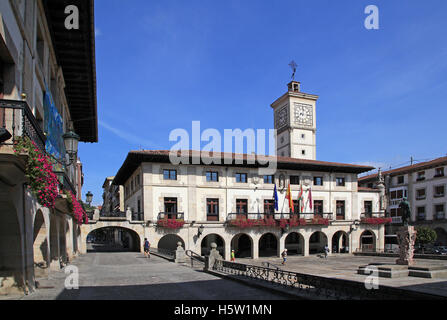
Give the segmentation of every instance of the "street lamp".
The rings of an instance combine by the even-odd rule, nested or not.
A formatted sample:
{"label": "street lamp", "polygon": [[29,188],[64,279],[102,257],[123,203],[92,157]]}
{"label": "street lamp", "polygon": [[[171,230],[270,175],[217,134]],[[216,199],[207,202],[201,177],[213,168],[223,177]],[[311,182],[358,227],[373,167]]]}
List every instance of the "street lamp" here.
{"label": "street lamp", "polygon": [[202,223],[198,229],[198,238],[200,238],[200,236],[201,236],[203,232],[205,227],[204,227]]}
{"label": "street lamp", "polygon": [[93,195],[89,190],[86,194],[86,201],[88,204],[90,208],[92,200],[93,196]]}
{"label": "street lamp", "polygon": [[76,157],[78,149],[78,143],[80,139],[79,135],[77,135],[74,131],[70,130],[63,135],[64,143],[66,151],[66,152],[69,156],[69,162],[65,165],[69,165],[73,163],[76,159]]}

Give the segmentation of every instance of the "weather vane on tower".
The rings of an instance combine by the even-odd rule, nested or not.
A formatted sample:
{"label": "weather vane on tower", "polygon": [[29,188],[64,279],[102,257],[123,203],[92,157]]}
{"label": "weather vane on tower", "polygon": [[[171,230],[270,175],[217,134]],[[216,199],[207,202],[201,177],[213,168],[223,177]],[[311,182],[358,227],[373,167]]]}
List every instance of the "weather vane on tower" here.
{"label": "weather vane on tower", "polygon": [[292,69],[293,71],[291,79],[292,78],[293,81],[294,79],[296,70],[297,66],[297,65],[293,59],[289,64],[289,65]]}

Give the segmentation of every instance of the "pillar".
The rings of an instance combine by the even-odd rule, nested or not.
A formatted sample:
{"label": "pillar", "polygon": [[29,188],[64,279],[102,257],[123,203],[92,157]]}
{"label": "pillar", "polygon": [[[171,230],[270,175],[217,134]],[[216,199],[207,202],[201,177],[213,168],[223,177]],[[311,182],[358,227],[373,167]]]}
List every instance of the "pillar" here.
{"label": "pillar", "polygon": [[252,252],[252,258],[254,259],[258,259],[259,257],[259,239],[253,239]]}

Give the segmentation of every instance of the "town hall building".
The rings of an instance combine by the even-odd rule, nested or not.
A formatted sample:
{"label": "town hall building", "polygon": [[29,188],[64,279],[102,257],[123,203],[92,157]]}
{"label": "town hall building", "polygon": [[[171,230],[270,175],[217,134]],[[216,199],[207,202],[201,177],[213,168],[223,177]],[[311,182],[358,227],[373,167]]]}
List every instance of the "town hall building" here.
{"label": "town hall building", "polygon": [[[382,188],[358,188],[358,175],[375,168],[369,166],[320,161],[316,160],[316,103],[318,96],[301,92],[299,82],[293,81],[288,84],[288,90],[271,105],[274,113],[274,127],[277,131],[276,150],[276,172],[267,176],[259,173],[260,163],[249,161],[250,154],[219,153],[220,164],[210,163],[204,153],[198,162],[174,165],[170,160],[169,150],[148,150],[130,151],[114,179],[112,184],[124,186],[124,207],[144,224],[144,237],[148,238],[152,246],[161,249],[174,250],[179,242],[187,249],[203,255],[208,253],[211,242],[215,242],[224,259],[230,259],[231,250],[235,250],[236,257],[247,257],[256,258],[279,255],[287,247],[289,254],[308,255],[322,252],[327,244],[331,253],[351,253],[357,251],[380,251],[384,249],[384,232],[387,221],[384,217]],[[287,196],[290,185],[293,207],[289,207]],[[187,151],[188,156],[193,157],[194,151]],[[277,205],[273,198],[276,187]],[[240,157],[244,161],[235,161]]]}

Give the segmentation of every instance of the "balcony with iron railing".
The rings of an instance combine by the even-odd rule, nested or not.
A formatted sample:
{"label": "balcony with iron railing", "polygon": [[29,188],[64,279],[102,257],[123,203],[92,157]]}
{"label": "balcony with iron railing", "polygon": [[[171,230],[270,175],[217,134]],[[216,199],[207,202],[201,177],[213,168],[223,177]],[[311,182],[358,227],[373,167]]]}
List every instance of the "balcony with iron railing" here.
{"label": "balcony with iron railing", "polygon": [[365,224],[383,224],[392,223],[392,219],[391,217],[387,217],[385,212],[383,211],[381,212],[364,212],[360,214],[360,223]]}
{"label": "balcony with iron railing", "polygon": [[26,101],[10,100],[0,99],[0,127],[6,140],[1,143],[4,145],[13,145],[17,138],[22,137],[27,137],[37,145],[41,150],[45,150],[45,143],[46,139],[43,131],[28,105]]}
{"label": "balcony with iron railing", "polygon": [[169,219],[184,220],[184,213],[182,212],[160,212],[157,217],[157,220]]}

